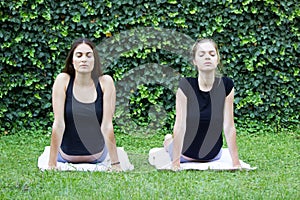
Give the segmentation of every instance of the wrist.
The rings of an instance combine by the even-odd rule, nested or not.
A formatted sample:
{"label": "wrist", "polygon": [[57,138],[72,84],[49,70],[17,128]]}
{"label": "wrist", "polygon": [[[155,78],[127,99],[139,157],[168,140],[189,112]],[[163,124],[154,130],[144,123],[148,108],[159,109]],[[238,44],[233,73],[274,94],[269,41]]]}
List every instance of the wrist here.
{"label": "wrist", "polygon": [[56,167],[57,163],[58,162],[48,162],[48,166],[55,167]]}
{"label": "wrist", "polygon": [[233,161],[233,166],[240,166],[241,165],[238,159],[237,161]]}
{"label": "wrist", "polygon": [[173,160],[172,165],[174,167],[180,167],[180,161],[176,161],[178,160],[174,161]]}
{"label": "wrist", "polygon": [[118,165],[120,164],[120,161],[116,161],[118,162],[113,162],[112,161],[111,166]]}

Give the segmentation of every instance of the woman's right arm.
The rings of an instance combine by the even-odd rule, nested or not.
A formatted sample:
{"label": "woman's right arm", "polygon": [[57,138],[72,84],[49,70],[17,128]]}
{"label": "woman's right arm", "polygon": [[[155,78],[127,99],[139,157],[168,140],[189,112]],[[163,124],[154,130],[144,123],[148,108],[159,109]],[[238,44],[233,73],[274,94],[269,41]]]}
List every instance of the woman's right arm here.
{"label": "woman's right arm", "polygon": [[186,123],[187,103],[187,99],[182,90],[180,89],[179,88],[176,94],[176,117],[174,126],[173,131],[173,153],[172,170],[176,171],[180,169],[180,160],[182,149],[183,143],[186,127]]}
{"label": "woman's right arm", "polygon": [[52,103],[54,116],[54,120],[52,128],[51,142],[50,147],[50,153],[48,167],[50,169],[55,169],[57,165],[57,155],[61,144],[62,138],[65,128],[64,114],[64,110],[66,95],[66,89],[70,78],[68,74],[64,73],[62,73],[57,76],[53,86],[52,97]]}

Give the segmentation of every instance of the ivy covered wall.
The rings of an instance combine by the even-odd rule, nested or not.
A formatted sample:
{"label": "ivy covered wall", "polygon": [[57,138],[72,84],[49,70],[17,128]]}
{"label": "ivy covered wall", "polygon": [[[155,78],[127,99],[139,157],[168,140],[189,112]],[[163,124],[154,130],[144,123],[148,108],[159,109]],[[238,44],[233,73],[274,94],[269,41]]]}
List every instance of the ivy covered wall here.
{"label": "ivy covered wall", "polygon": [[[235,83],[236,96],[235,103],[235,115],[239,121],[246,119],[253,119],[285,125],[295,124],[299,123],[300,102],[299,93],[300,70],[299,57],[300,36],[299,27],[300,6],[297,0],[278,1],[272,0],[213,0],[190,1],[162,0],[151,1],[147,0],[104,0],[100,1],[54,0],[20,0],[0,3],[1,28],[0,33],[0,132],[8,134],[21,127],[26,128],[42,128],[47,129],[51,126],[53,118],[51,103],[51,93],[53,81],[62,68],[70,46],[73,41],[80,37],[86,37],[98,44],[102,44],[112,38],[116,40],[125,33],[129,34],[134,30],[152,30],[161,29],[164,33],[157,35],[154,30],[150,35],[145,33],[146,39],[140,36],[137,44],[133,44],[136,39],[133,35],[124,38],[116,45],[102,47],[98,45],[99,51],[110,57],[102,57],[103,61],[109,60],[105,66],[105,72],[113,76],[117,84],[121,82],[127,72],[139,66],[147,66],[147,63],[156,63],[160,66],[167,66],[182,76],[196,75],[195,71],[186,56],[187,47],[196,39],[202,37],[212,37],[219,45],[224,67],[224,74],[231,77]],[[139,84],[130,94],[128,111],[131,118],[135,120],[138,124],[147,126],[149,119],[148,111],[151,105],[160,105],[166,114],[165,127],[170,128],[174,121],[174,92],[160,84]],[[163,38],[169,38],[176,35],[165,49],[162,45],[169,42]],[[115,121],[121,120],[117,109]],[[155,43],[151,46],[147,46],[150,40]],[[126,49],[126,43],[133,45]],[[184,52],[179,54],[176,47]],[[176,51],[165,51],[174,48]],[[128,80],[134,81],[136,77]]]}

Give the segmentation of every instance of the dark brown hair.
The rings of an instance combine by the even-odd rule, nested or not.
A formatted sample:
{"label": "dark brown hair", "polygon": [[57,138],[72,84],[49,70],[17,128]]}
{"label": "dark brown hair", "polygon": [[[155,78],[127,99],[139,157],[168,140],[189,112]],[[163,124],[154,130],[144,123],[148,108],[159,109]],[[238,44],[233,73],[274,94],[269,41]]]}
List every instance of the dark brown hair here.
{"label": "dark brown hair", "polygon": [[77,39],[72,45],[65,62],[65,66],[62,71],[63,72],[68,74],[72,77],[75,77],[75,70],[73,64],[72,65],[73,60],[73,56],[74,52],[78,45],[84,43],[90,46],[93,51],[94,55],[94,59],[95,59],[94,63],[94,67],[91,74],[93,80],[98,79],[102,74],[100,60],[98,52],[94,43],[88,39],[84,38],[79,38],[81,39]]}

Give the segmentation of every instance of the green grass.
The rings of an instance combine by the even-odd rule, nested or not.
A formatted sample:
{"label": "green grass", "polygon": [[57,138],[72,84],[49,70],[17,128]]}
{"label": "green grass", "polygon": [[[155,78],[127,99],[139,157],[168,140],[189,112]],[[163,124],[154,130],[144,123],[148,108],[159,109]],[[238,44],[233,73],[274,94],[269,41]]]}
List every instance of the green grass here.
{"label": "green grass", "polygon": [[61,172],[49,171],[41,172],[37,167],[37,159],[44,149],[50,142],[50,136],[30,131],[18,134],[4,136],[0,136],[0,199],[78,199],[82,200],[89,199],[213,199],[300,199],[300,171],[299,167],[300,155],[300,141],[299,130],[276,133],[271,132],[254,134],[238,134],[239,158],[259,168],[254,171],[237,171],[233,172],[223,171],[219,172],[213,171],[183,171],[176,173],[168,171],[157,171],[147,163],[147,153],[150,148],[161,146],[163,135],[159,134],[148,137],[140,137],[116,134],[118,146],[124,146],[129,155],[130,159],[135,166],[135,170],[130,172],[115,173],[101,172]]}

